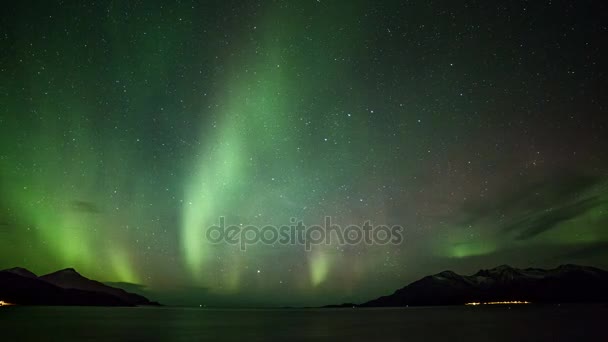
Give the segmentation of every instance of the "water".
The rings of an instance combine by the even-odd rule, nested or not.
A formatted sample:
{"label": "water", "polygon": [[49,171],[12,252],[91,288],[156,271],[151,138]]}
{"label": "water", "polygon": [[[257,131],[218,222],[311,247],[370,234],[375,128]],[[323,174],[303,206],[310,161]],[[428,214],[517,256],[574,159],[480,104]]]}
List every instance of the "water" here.
{"label": "water", "polygon": [[392,309],[348,309],[220,310],[164,307],[160,308],[104,308],[80,307],[0,307],[0,341],[176,341],[397,341],[604,341],[608,341],[608,331],[604,328],[608,320],[608,305],[578,305],[544,306],[525,305],[508,307],[431,307]]}

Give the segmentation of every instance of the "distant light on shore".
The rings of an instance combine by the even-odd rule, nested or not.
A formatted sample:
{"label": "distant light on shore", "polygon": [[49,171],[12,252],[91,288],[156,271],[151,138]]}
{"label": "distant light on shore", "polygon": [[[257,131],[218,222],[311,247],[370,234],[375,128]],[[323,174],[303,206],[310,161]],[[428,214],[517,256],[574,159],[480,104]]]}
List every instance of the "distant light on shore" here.
{"label": "distant light on shore", "polygon": [[474,302],[466,303],[464,304],[470,306],[487,305],[501,305],[520,304],[529,304],[532,302],[526,301],[494,301],[492,302]]}

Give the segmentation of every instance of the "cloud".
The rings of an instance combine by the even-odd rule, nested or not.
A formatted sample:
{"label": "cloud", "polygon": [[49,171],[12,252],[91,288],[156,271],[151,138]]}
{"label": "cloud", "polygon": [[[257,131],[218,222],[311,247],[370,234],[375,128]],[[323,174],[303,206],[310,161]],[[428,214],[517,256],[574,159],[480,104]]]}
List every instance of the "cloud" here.
{"label": "cloud", "polygon": [[465,205],[456,219],[457,224],[468,226],[479,224],[496,227],[503,232],[512,234],[516,240],[527,240],[552,229],[556,227],[561,223],[574,219],[597,207],[607,203],[603,194],[606,190],[598,186],[605,181],[601,177],[570,173],[570,174],[552,177],[539,182],[526,185],[522,184],[511,192],[481,201]]}
{"label": "cloud", "polygon": [[516,223],[504,226],[503,229],[506,231],[519,231],[516,237],[517,240],[525,240],[538,235],[555,227],[560,223],[573,219],[583,214],[597,206],[603,203],[598,197],[593,197],[578,201],[574,203],[565,205],[561,207],[545,211]]}
{"label": "cloud", "polygon": [[109,286],[119,288],[129,292],[141,294],[146,292],[147,286],[142,284],[131,283],[127,282],[105,282],[103,283]]}
{"label": "cloud", "polygon": [[603,256],[608,256],[608,242],[597,242],[595,243],[588,244],[581,248],[579,248],[573,251],[570,251],[559,256],[559,257],[567,260],[578,259],[587,259],[595,257]]}
{"label": "cloud", "polygon": [[99,208],[95,203],[87,201],[78,200],[74,200],[73,202],[72,200],[71,206],[74,211],[86,213],[97,214],[101,212]]}
{"label": "cloud", "polygon": [[524,212],[531,212],[538,211],[553,207],[569,201],[586,192],[603,181],[601,177],[579,174],[569,174],[547,179],[530,184],[521,184],[512,191],[496,197],[466,204],[462,209],[461,223],[472,224],[478,220],[510,213],[517,214]]}

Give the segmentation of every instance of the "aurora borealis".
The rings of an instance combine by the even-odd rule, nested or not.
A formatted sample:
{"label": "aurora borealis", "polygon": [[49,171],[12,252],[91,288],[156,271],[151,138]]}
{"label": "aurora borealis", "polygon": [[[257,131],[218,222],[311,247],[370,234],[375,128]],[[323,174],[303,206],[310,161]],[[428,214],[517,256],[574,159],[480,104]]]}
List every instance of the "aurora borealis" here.
{"label": "aurora borealis", "polygon": [[[5,4],[0,20],[0,269],[19,266],[41,273],[72,266],[91,278],[140,286],[163,302],[192,305],[315,305],[366,300],[392,291],[424,275],[448,269],[464,273],[502,264],[524,267],[551,267],[568,262],[608,268],[608,162],[607,5],[599,1],[313,1],[183,1],[177,2],[127,1],[25,1]],[[404,226],[404,242],[397,246],[318,246],[309,252],[294,245],[255,245],[242,252],[235,246],[206,244],[205,228],[218,222],[222,215],[232,224],[290,224],[291,218],[318,225],[327,215],[340,225],[372,223]]]}

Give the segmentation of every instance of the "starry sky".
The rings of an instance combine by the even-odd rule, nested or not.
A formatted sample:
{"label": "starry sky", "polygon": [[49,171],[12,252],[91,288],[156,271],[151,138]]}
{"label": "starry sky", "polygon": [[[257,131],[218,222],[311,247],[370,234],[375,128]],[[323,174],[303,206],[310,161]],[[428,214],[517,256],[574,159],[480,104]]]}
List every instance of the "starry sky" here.
{"label": "starry sky", "polygon": [[[0,268],[22,266],[40,274],[71,266],[87,277],[121,284],[168,304],[223,306],[313,305],[364,301],[393,291],[425,275],[449,269],[466,274],[503,264],[519,267],[552,267],[567,262],[608,268],[608,5],[603,1],[326,1],[50,1],[7,2],[0,19]],[[243,251],[229,244],[210,245],[204,239],[204,229],[222,217],[232,224],[288,224],[292,216],[308,224],[322,223],[326,215],[339,225],[371,223],[404,226],[404,242],[399,245],[316,246],[311,252],[295,245],[254,245]]]}

